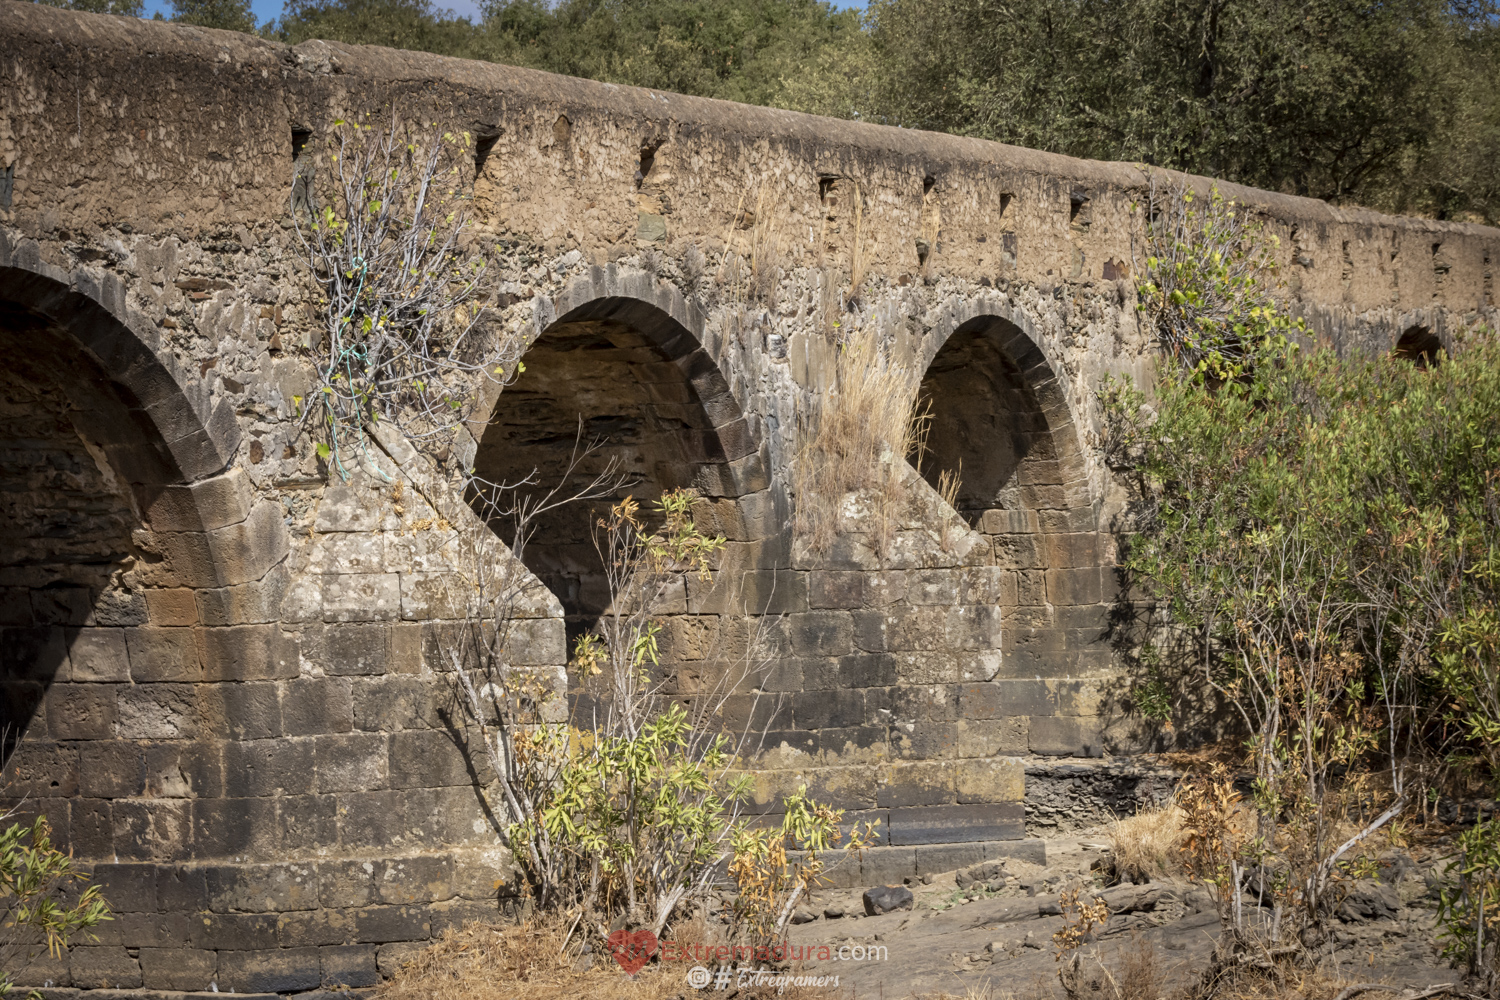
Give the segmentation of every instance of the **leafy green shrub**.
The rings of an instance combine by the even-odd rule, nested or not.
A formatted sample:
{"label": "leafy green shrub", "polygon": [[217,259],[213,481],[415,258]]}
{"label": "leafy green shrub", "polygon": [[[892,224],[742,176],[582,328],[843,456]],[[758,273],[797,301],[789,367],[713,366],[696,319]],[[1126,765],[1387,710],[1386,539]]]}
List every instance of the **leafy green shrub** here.
{"label": "leafy green shrub", "polygon": [[[72,857],[52,847],[49,824],[44,816],[39,816],[27,826],[16,822],[0,833],[0,970],[0,997],[9,996],[17,989],[12,979],[43,949],[55,957],[60,956],[72,937],[112,918],[98,886],[79,887],[90,877],[76,869]],[[29,996],[39,998],[40,994],[32,990]]]}
{"label": "leafy green shrub", "polygon": [[[1266,259],[1263,233],[1228,222],[1233,206],[1214,197],[1199,216],[1184,208],[1176,225],[1152,230],[1178,257],[1153,252],[1143,293],[1169,353],[1150,401],[1127,382],[1107,383],[1102,392],[1114,461],[1134,469],[1139,496],[1122,563],[1153,606],[1145,624],[1144,704],[1160,714],[1167,677],[1181,671],[1237,717],[1255,766],[1256,837],[1237,853],[1275,885],[1276,904],[1264,928],[1234,927],[1241,940],[1267,934],[1270,950],[1327,920],[1329,881],[1362,839],[1412,805],[1435,752],[1484,770],[1494,761],[1500,724],[1495,676],[1497,586],[1496,554],[1500,552],[1500,345],[1482,331],[1461,342],[1458,353],[1426,371],[1395,357],[1345,358],[1290,342],[1306,332],[1269,299],[1270,268],[1232,263]],[[1384,810],[1349,833],[1338,787],[1372,768],[1384,773]]]}
{"label": "leafy green shrub", "polygon": [[1446,867],[1445,874],[1452,879],[1441,888],[1438,920],[1444,955],[1456,964],[1465,965],[1470,975],[1483,974],[1492,991],[1500,972],[1500,819],[1479,823],[1459,836],[1456,855]]}

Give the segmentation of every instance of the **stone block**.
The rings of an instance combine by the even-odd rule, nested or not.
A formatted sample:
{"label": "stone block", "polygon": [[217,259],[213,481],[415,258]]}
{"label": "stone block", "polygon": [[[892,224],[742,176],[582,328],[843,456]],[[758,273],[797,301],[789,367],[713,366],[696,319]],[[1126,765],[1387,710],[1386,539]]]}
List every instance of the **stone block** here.
{"label": "stone block", "polygon": [[872,848],[862,852],[859,867],[861,885],[901,885],[907,878],[914,878],[917,874],[915,849],[909,846],[890,846]]}
{"label": "stone block", "polygon": [[392,791],[343,793],[337,796],[337,813],[338,841],[345,850],[383,850],[398,836],[403,834],[406,823],[401,793]]}
{"label": "stone block", "polygon": [[191,841],[191,809],[188,800],[167,800],[123,799],[114,801],[112,809],[114,851],[118,858],[129,860],[157,860],[181,856]]}
{"label": "stone block", "polygon": [[851,653],[853,649],[853,622],[849,612],[840,610],[822,610],[790,615],[783,620],[791,641],[793,655],[804,656],[837,657]]}
{"label": "stone block", "polygon": [[1056,694],[1043,681],[1032,679],[1005,679],[1001,678],[987,683],[963,685],[960,689],[959,710],[964,719],[989,719],[1019,716],[1042,716],[1055,714],[1057,710]]}
{"label": "stone block", "polygon": [[958,740],[958,722],[944,722],[922,721],[906,726],[893,728],[892,741],[899,756],[904,759],[931,760],[951,758],[956,755]]}
{"label": "stone block", "polygon": [[409,857],[385,860],[376,865],[375,884],[380,902],[388,904],[404,904],[441,902],[453,897],[454,863],[452,855],[417,855]]}
{"label": "stone block", "polygon": [[450,573],[430,573],[415,572],[400,574],[400,617],[407,621],[456,620],[463,618],[469,611],[470,593],[458,577]]}
{"label": "stone block", "polygon": [[1040,535],[1047,567],[1053,569],[1099,567],[1102,561],[1098,534],[1091,533],[1061,533]]}
{"label": "stone block", "polygon": [[1012,859],[1039,866],[1045,867],[1047,863],[1046,854],[1046,840],[1034,838],[1017,840],[1001,841],[988,841],[983,844],[986,861]]}
{"label": "stone block", "polygon": [[[85,798],[75,798],[65,807],[68,818],[68,842],[76,852],[86,857],[105,857],[114,853],[113,832],[114,825],[112,804],[110,800]],[[61,819],[62,812],[48,814]]]}
{"label": "stone block", "polygon": [[294,992],[314,989],[322,984],[322,976],[319,949],[311,947],[268,950],[240,950],[219,952],[218,984],[221,991],[246,992]]}
{"label": "stone block", "polygon": [[84,742],[78,746],[77,791],[88,797],[119,798],[140,795],[145,788],[145,760],[142,748],[134,744],[115,741]]}
{"label": "stone block", "polygon": [[264,854],[274,848],[276,801],[271,798],[251,798],[192,799],[192,826],[191,857],[198,859]]}
{"label": "stone block", "polygon": [[314,864],[310,862],[292,862],[279,864],[241,865],[218,865],[205,868],[205,879],[210,910],[217,913],[241,912],[260,913],[315,909],[320,905],[318,881]]}
{"label": "stone block", "polygon": [[445,730],[419,730],[391,734],[389,748],[389,785],[394,788],[428,788],[471,784],[475,772],[480,772],[482,781],[491,780],[489,767],[482,748],[462,748],[455,745],[453,737]]}
{"label": "stone block", "polygon": [[117,698],[119,737],[126,739],[176,740],[196,738],[199,731],[199,712],[195,685],[174,683],[150,683],[120,687]]}
{"label": "stone block", "polygon": [[[194,916],[190,923],[190,942],[195,949],[215,951],[250,951],[274,949],[278,947],[278,918],[276,914],[202,913]],[[227,989],[229,985],[221,980],[221,987]]]}
{"label": "stone block", "polygon": [[139,955],[143,986],[148,989],[157,989],[181,991],[207,991],[216,980],[218,968],[218,953],[214,951],[183,948],[176,949],[142,948]]}
{"label": "stone block", "polygon": [[322,577],[322,608],[324,622],[352,622],[393,621],[403,616],[400,576],[393,573],[369,573],[365,574],[330,574]]}
{"label": "stone block", "polygon": [[960,603],[960,584],[968,570],[927,569],[907,571],[908,586],[907,602],[912,605],[937,605],[949,607]]}
{"label": "stone block", "polygon": [[890,838],[893,845],[915,845],[1015,839],[1024,838],[1024,805],[1020,802],[954,805],[935,805],[912,808],[892,808],[890,819]]}
{"label": "stone block", "polygon": [[70,672],[66,631],[61,628],[36,627],[32,628],[7,628],[0,631],[0,665],[7,679],[29,679],[48,682],[58,679],[65,680]]}
{"label": "stone block", "polygon": [[375,863],[370,861],[350,860],[317,861],[316,870],[322,905],[326,907],[349,908],[363,907],[372,904],[376,900],[375,879]]}
{"label": "stone block", "polygon": [[321,793],[352,791],[370,791],[388,788],[389,766],[388,738],[381,734],[352,733],[344,735],[328,735],[314,738],[316,775],[316,790]]}
{"label": "stone block", "polygon": [[715,573],[707,582],[695,574],[687,578],[688,610],[692,614],[767,615],[794,614],[808,609],[807,573],[794,571],[762,569],[739,572]]}
{"label": "stone block", "polygon": [[353,705],[350,679],[345,678],[305,677],[286,681],[280,693],[282,722],[284,731],[289,736],[299,736],[349,732],[353,727]]}
{"label": "stone block", "polygon": [[[79,793],[83,776],[80,771],[80,751],[86,744],[59,744],[33,737],[21,741],[5,764],[5,790],[7,797],[23,797],[33,800],[56,797],[70,797]],[[102,783],[107,786],[113,783],[111,779]]]}
{"label": "stone block", "polygon": [[263,796],[307,794],[313,790],[315,775],[314,745],[312,740],[277,738],[228,742],[223,748],[225,793],[229,798],[250,798]]}
{"label": "stone block", "polygon": [[144,592],[148,610],[149,621],[154,625],[168,627],[190,626],[198,622],[198,613],[195,590],[185,587],[149,589]]}
{"label": "stone block", "polygon": [[431,918],[426,906],[375,906],[354,911],[355,937],[356,942],[380,944],[399,941],[423,941],[431,937]]}
{"label": "stone block", "polygon": [[312,625],[302,633],[301,648],[302,663],[332,676],[375,675],[386,673],[391,665],[390,626],[377,624]]}
{"label": "stone block", "polygon": [[[878,708],[884,708],[891,712],[892,719],[910,722],[925,720],[940,721],[957,720],[959,716],[959,684],[914,684],[881,689],[871,689],[867,691],[867,706],[872,712]],[[877,704],[875,691],[883,691],[884,703]]]}
{"label": "stone block", "polygon": [[199,531],[224,527],[244,521],[249,514],[253,496],[253,484],[242,469],[232,468],[223,474],[200,481],[189,486],[168,486],[160,490],[145,511],[147,520],[155,531]]}
{"label": "stone block", "polygon": [[232,585],[259,581],[277,564],[286,558],[289,550],[289,534],[283,519],[285,511],[281,504],[267,501],[256,505],[243,522],[207,531],[208,546],[212,557],[217,585]]}
{"label": "stone block", "polygon": [[283,947],[299,947],[353,944],[354,932],[353,910],[341,909],[320,909],[291,912],[279,915],[277,923],[279,937]]}
{"label": "stone block", "polygon": [[156,865],[151,867],[155,870],[155,892],[158,905],[164,912],[189,912],[193,913],[208,909],[206,871],[201,867]]}
{"label": "stone block", "polygon": [[1043,756],[1063,756],[1100,757],[1103,752],[1102,726],[1098,718],[1054,717],[1050,718],[1032,718],[1030,725],[1030,745],[1033,753]]}
{"label": "stone block", "polygon": [[115,913],[130,912],[155,912],[158,908],[156,885],[159,867],[151,864],[96,864],[93,869],[92,884],[98,886]]}
{"label": "stone block", "polygon": [[955,793],[952,766],[942,761],[895,762],[881,771],[881,784],[876,796],[876,803],[883,807],[925,806],[953,803]]}
{"label": "stone block", "polygon": [[351,693],[354,728],[365,731],[391,731],[434,728],[442,726],[431,682],[421,678],[402,676],[381,676],[353,680]]}
{"label": "stone block", "polygon": [[203,675],[196,638],[192,629],[174,627],[168,628],[150,626],[124,629],[129,659],[130,679],[138,683],[169,682],[195,682],[201,680]]}
{"label": "stone block", "polygon": [[281,611],[292,580],[283,561],[272,567],[258,580],[225,587],[200,589],[196,593],[199,617],[202,624],[211,626],[278,622],[281,618]]}
{"label": "stone block", "polygon": [[937,874],[955,871],[981,863],[985,860],[984,846],[980,843],[965,843],[961,844],[927,844],[914,847],[917,875]]}
{"label": "stone block", "polygon": [[812,609],[845,609],[854,610],[883,607],[906,599],[908,587],[906,571],[898,570],[876,571],[836,571],[814,570],[809,576],[809,604]]}
{"label": "stone block", "polygon": [[273,682],[231,683],[203,685],[200,690],[200,702],[207,731],[235,740],[250,740],[274,737],[283,734],[279,693]]}
{"label": "stone block", "polygon": [[1028,720],[1022,717],[987,720],[959,720],[956,724],[956,743],[954,756],[959,758],[991,756],[997,754],[1012,755],[1029,753]]}
{"label": "stone block", "polygon": [[130,670],[124,630],[115,628],[83,628],[65,630],[68,647],[68,657],[71,667],[64,679],[82,683],[129,682]]}
{"label": "stone block", "polygon": [[868,688],[883,687],[899,683],[899,666],[895,657],[887,653],[855,653],[839,658],[836,665],[837,681],[833,686],[848,688]]}
{"label": "stone block", "polygon": [[568,660],[565,627],[561,619],[529,619],[513,622],[506,646],[509,660],[512,664],[525,666],[532,665],[548,666],[565,664]]}
{"label": "stone block", "polygon": [[275,624],[249,625],[206,628],[198,630],[200,657],[205,669],[204,679],[210,681],[249,681],[296,677],[299,670],[299,653],[296,638],[284,632]]}
{"label": "stone block", "polygon": [[48,732],[57,740],[104,740],[114,737],[117,720],[116,684],[67,684],[57,683],[48,690],[45,697]]}
{"label": "stone block", "polygon": [[1097,567],[1088,568],[1048,570],[1045,575],[1047,600],[1054,605],[1090,605],[1100,603],[1103,599],[1101,572]]}
{"label": "stone block", "polygon": [[375,945],[338,945],[319,948],[323,987],[333,989],[339,988],[352,989],[377,986],[381,979],[377,966]]}
{"label": "stone block", "polygon": [[69,962],[71,977],[75,986],[85,989],[139,989],[143,983],[139,962],[123,947],[113,946],[76,946],[70,950]]}
{"label": "stone block", "polygon": [[191,933],[191,923],[196,914],[173,913],[119,912],[112,920],[98,926],[94,931],[95,939],[88,943],[104,946],[119,946],[129,948],[175,948],[186,947]]}
{"label": "stone block", "polygon": [[954,779],[958,803],[1020,802],[1025,798],[1025,784],[1024,763],[1017,757],[991,757],[982,759],[959,760],[954,762]]}
{"label": "stone block", "polygon": [[792,696],[792,713],[795,729],[818,730],[831,727],[844,728],[864,725],[867,721],[865,713],[865,700],[863,691],[857,689],[826,691],[808,691]]}

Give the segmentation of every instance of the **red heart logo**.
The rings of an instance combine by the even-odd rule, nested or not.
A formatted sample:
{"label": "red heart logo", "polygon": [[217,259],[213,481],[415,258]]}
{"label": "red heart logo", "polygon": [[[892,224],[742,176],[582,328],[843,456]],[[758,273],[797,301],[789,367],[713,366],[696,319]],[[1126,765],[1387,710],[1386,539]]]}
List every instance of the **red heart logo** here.
{"label": "red heart logo", "polygon": [[611,952],[618,963],[627,973],[633,975],[645,965],[657,949],[658,940],[655,934],[648,929],[629,931],[622,929],[613,932],[608,936],[607,941]]}

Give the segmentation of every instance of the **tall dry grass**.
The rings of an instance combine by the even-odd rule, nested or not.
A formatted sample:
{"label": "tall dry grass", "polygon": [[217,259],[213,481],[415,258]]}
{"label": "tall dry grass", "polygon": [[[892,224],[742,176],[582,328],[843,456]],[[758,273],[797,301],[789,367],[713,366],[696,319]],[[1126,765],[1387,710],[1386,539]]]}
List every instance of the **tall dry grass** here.
{"label": "tall dry grass", "polygon": [[[501,926],[471,923],[460,929],[449,928],[438,940],[421,952],[375,993],[376,1000],[618,1000],[678,1000],[701,995],[685,981],[693,962],[650,962],[633,977],[625,975],[608,953],[601,950],[582,955],[579,935],[568,935],[568,921],[552,916]],[[849,1000],[848,990],[789,985],[782,989],[762,984],[737,990],[739,1000]],[[679,938],[684,941],[701,941],[689,927]]]}
{"label": "tall dry grass", "polygon": [[1163,806],[1144,809],[1129,817],[1115,819],[1111,827],[1112,855],[1115,875],[1123,881],[1144,881],[1148,879],[1179,877],[1186,874],[1184,851],[1188,833],[1184,825],[1185,812],[1172,800]]}
{"label": "tall dry grass", "polygon": [[[906,457],[914,451],[921,431],[917,413],[919,374],[892,356],[875,323],[848,330],[836,346],[832,387],[799,427],[799,444],[794,483],[797,499],[795,529],[814,551],[826,550],[839,530],[866,531],[877,554],[885,554],[905,495]],[[857,493],[863,496],[846,512],[846,499]]]}

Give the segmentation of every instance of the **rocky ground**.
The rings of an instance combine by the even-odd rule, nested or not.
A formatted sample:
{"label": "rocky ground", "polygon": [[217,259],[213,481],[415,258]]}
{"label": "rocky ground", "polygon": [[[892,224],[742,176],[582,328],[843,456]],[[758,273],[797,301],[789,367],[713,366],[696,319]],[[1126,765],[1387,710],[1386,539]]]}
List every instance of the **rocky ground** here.
{"label": "rocky ground", "polygon": [[[914,880],[901,891],[872,896],[873,905],[897,903],[902,908],[869,916],[862,890],[826,890],[813,896],[799,911],[789,936],[792,945],[831,945],[833,958],[805,963],[810,972],[837,976],[860,998],[900,998],[943,990],[960,995],[971,989],[1040,997],[1059,992],[1054,934],[1064,926],[1058,895],[1072,887],[1082,887],[1086,899],[1099,894],[1109,906],[1109,920],[1084,949],[1086,968],[1096,955],[1110,968],[1119,969],[1129,953],[1151,952],[1162,979],[1181,982],[1203,968],[1211,954],[1220,925],[1208,891],[1178,879],[1106,887],[1108,837],[1097,829],[1047,841],[1046,865],[990,862],[968,870]],[[1343,979],[1423,988],[1459,978],[1439,955],[1436,935],[1438,851],[1391,851],[1382,857],[1379,878],[1344,883],[1338,923],[1324,952],[1322,973]],[[874,949],[875,958],[855,962],[856,945]],[[849,959],[838,960],[838,947],[845,945]]]}

